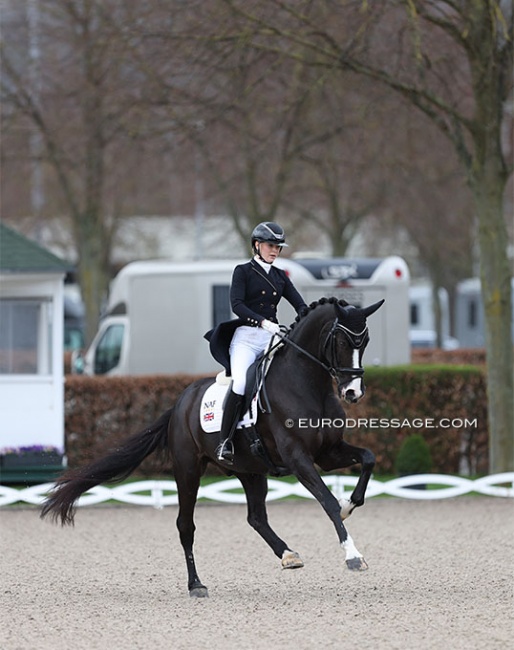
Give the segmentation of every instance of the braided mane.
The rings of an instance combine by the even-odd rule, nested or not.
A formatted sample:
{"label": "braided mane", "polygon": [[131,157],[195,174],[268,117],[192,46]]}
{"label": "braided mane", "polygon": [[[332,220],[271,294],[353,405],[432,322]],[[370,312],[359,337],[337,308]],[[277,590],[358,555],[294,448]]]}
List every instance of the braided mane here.
{"label": "braided mane", "polygon": [[348,302],[342,299],[338,299],[332,296],[330,297],[323,297],[318,300],[313,302],[308,306],[308,310],[301,316],[297,315],[295,320],[292,324],[290,328],[291,331],[297,326],[299,322],[304,320],[306,316],[308,316],[312,310],[320,306],[328,304],[337,305],[344,307],[349,306]]}

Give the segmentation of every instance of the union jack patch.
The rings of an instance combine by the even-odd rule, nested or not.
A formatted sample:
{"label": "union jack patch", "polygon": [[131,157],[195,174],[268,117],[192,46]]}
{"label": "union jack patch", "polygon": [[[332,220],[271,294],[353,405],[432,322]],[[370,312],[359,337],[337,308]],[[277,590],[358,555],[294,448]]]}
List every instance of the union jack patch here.
{"label": "union jack patch", "polygon": [[206,412],[203,417],[204,421],[206,421],[206,422],[214,420],[215,414],[214,416],[214,412],[210,411],[211,412]]}

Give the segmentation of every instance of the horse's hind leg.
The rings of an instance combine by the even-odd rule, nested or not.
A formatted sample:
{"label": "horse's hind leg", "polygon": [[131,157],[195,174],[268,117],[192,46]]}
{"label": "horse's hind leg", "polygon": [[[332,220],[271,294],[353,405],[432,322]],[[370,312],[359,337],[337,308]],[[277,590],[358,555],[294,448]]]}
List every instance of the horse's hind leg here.
{"label": "horse's hind leg", "polygon": [[280,538],[276,534],[270,526],[268,522],[265,499],[267,494],[267,480],[264,475],[256,474],[240,474],[238,477],[243,486],[246,495],[248,512],[247,521],[261,536],[271,548],[275,554],[282,561],[282,567],[287,569],[296,568],[300,568],[304,566],[299,554],[289,549],[286,543]]}
{"label": "horse's hind leg", "polygon": [[179,505],[179,511],[176,523],[179,533],[180,539],[185,555],[188,574],[188,589],[191,597],[208,597],[208,590],[201,582],[197,573],[193,551],[195,527],[194,522],[194,511],[202,472],[197,460],[188,463],[184,462],[176,463],[175,472],[175,478],[177,486]]}

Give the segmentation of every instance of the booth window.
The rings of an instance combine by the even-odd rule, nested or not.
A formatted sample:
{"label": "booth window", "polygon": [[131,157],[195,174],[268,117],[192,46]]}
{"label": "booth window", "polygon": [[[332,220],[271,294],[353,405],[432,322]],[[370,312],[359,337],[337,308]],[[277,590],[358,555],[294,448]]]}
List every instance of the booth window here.
{"label": "booth window", "polygon": [[35,299],[0,299],[0,374],[29,374],[46,375],[52,373],[52,343],[51,300]]}

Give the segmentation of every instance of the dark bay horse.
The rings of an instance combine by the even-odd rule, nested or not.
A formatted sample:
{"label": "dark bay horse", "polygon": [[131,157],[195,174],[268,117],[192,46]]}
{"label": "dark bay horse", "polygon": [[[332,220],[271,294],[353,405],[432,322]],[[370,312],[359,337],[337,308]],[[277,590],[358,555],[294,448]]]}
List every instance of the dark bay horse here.
{"label": "dark bay horse", "polygon": [[[266,388],[271,410],[259,414],[256,429],[274,466],[283,468],[282,473],[294,475],[320,503],[334,525],[349,569],[364,570],[367,565],[344,526],[343,520],[358,506],[362,505],[375,460],[371,451],[351,445],[343,440],[345,415],[340,399],[353,403],[364,395],[362,356],[369,339],[366,319],[382,305],[383,301],[365,308],[358,308],[330,297],[311,304],[309,312],[293,324],[269,368],[266,380]],[[77,499],[89,489],[104,482],[121,481],[131,474],[154,451],[167,451],[171,456],[179,503],[177,525],[187,564],[189,593],[196,598],[209,595],[197,574],[193,552],[194,532],[194,510],[201,478],[209,462],[239,479],[246,493],[248,522],[262,537],[281,561],[284,568],[297,568],[303,566],[301,559],[271,528],[267,518],[266,505],[268,464],[250,451],[250,445],[239,430],[235,438],[235,461],[230,467],[216,459],[219,434],[206,434],[201,427],[199,413],[203,395],[214,378],[205,378],[192,383],[181,395],[174,406],[152,424],[104,457],[82,468],[66,471],[58,480],[43,504],[41,518],[49,515],[63,525],[73,523]],[[348,467],[360,463],[361,473],[349,500],[338,501],[321,479],[316,466],[325,471]]]}

